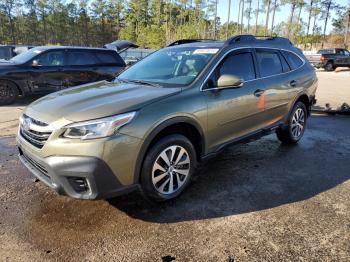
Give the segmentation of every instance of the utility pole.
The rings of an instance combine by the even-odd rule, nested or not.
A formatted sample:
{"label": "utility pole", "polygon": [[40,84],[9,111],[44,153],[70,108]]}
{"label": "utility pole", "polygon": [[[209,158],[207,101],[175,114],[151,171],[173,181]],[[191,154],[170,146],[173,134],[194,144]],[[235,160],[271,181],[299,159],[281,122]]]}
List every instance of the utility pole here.
{"label": "utility pole", "polygon": [[348,38],[350,27],[350,3],[347,11],[347,16],[346,27],[345,31],[344,46],[346,48],[348,48],[348,43],[347,45],[348,39]]}
{"label": "utility pole", "polygon": [[228,5],[229,3],[228,8],[228,15],[226,27],[226,39],[228,38],[228,34],[229,28],[230,18],[231,4],[231,0],[228,0]]}
{"label": "utility pole", "polygon": [[242,0],[239,0],[238,16],[237,21],[237,31],[239,34],[240,30],[240,20],[241,6]]}
{"label": "utility pole", "polygon": [[217,31],[216,33],[217,29],[217,24],[216,26],[217,22],[216,24],[217,20],[216,22],[217,18],[217,10],[218,0],[215,0],[215,10],[214,25],[214,39],[218,38],[217,37]]}
{"label": "utility pole", "polygon": [[241,21],[241,27],[240,34],[243,34],[244,25],[243,22],[244,14],[245,6],[244,8],[245,0],[242,0],[242,6]]}
{"label": "utility pole", "polygon": [[265,28],[265,34],[267,37],[268,33],[269,18],[270,10],[271,0],[268,0],[267,7],[267,11],[266,9],[267,15],[266,13]]}

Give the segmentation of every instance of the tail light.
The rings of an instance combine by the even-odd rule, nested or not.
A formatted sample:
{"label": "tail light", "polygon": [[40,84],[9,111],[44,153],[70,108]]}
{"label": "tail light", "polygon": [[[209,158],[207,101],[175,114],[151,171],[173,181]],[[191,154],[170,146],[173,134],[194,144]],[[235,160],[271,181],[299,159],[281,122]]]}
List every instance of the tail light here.
{"label": "tail light", "polygon": [[320,61],[323,62],[325,61],[325,57],[322,55],[321,54]]}

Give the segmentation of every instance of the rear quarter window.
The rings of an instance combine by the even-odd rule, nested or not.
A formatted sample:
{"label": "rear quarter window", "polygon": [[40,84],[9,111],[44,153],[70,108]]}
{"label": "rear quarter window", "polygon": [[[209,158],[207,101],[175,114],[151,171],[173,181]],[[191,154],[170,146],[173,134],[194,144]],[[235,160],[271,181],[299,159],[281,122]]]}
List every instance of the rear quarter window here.
{"label": "rear quarter window", "polygon": [[68,65],[74,65],[78,66],[89,65],[93,65],[98,64],[98,60],[97,59],[94,55],[93,52],[80,50],[68,50]]}
{"label": "rear quarter window", "polygon": [[125,64],[123,60],[115,51],[110,51],[106,52],[100,51],[102,52],[96,52],[96,55],[100,62],[100,63],[105,64],[111,64],[119,66],[124,66]]}
{"label": "rear quarter window", "polygon": [[292,70],[296,69],[302,66],[303,62],[298,56],[293,53],[286,51],[282,51],[283,54],[286,59]]}

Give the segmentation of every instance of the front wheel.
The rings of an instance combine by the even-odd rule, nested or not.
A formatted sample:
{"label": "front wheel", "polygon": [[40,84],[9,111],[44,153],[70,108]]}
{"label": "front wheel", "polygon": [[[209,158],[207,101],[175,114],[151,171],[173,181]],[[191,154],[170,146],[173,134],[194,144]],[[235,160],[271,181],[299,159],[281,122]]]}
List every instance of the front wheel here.
{"label": "front wheel", "polygon": [[335,68],[332,62],[327,62],[327,63],[324,68],[325,68],[326,71],[334,71],[335,69]]}
{"label": "front wheel", "polygon": [[148,198],[155,201],[164,201],[172,199],[180,195],[188,184],[197,164],[196,157],[196,151],[190,140],[181,135],[169,135],[159,140],[148,152],[145,158],[141,174],[141,185],[144,195]]}
{"label": "front wheel", "polygon": [[17,87],[12,83],[8,81],[0,81],[0,105],[7,105],[13,103],[17,98],[19,94],[18,91]]}
{"label": "front wheel", "polygon": [[282,143],[291,144],[297,143],[302,137],[304,133],[306,126],[307,114],[307,110],[305,104],[301,102],[297,102],[294,106],[287,123],[287,126],[283,128],[277,129],[276,133],[278,138]]}

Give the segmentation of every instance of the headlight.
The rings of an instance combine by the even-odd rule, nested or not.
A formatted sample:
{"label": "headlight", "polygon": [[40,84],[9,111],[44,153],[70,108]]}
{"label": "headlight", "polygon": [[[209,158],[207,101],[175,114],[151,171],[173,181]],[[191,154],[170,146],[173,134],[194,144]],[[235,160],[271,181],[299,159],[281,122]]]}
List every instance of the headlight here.
{"label": "headlight", "polygon": [[131,121],[135,115],[136,112],[127,113],[115,116],[94,120],[83,122],[76,123],[65,126],[66,130],[63,135],[63,137],[67,138],[84,139],[82,140],[88,139],[92,139],[106,137],[113,135],[118,129]]}

